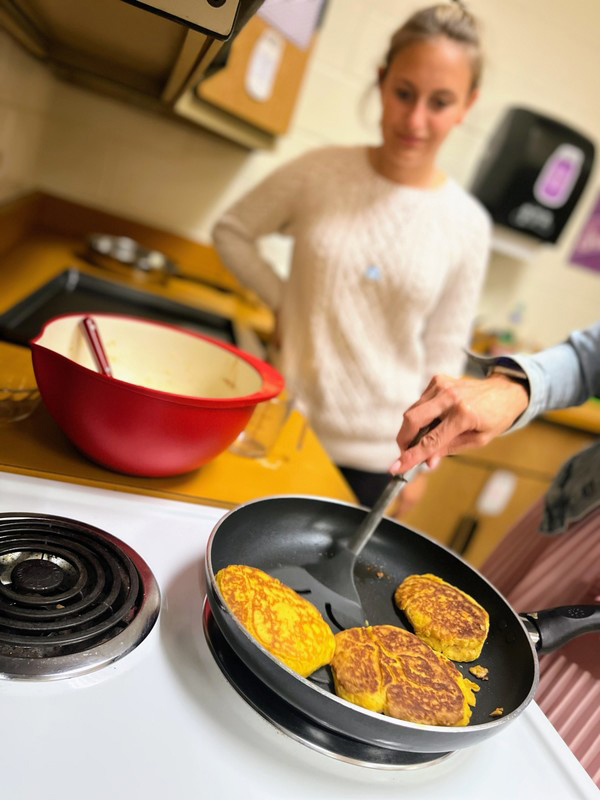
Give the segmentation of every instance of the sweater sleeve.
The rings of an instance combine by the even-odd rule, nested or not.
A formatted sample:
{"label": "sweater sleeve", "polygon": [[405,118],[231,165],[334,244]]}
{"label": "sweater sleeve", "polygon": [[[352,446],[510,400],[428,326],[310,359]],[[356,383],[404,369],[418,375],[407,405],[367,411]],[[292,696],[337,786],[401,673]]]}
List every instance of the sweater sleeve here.
{"label": "sweater sleeve", "polygon": [[475,315],[489,256],[491,233],[491,224],[486,214],[478,214],[463,248],[463,255],[457,266],[449,275],[438,302],[426,323],[423,336],[425,351],[425,385],[434,374],[445,374],[457,377],[461,375],[465,365],[465,349],[468,345],[471,329]]}
{"label": "sweater sleeve", "polygon": [[274,272],[271,265],[261,256],[257,240],[268,234],[290,232],[297,208],[297,200],[307,168],[304,164],[307,156],[301,157],[278,168],[226,211],[213,228],[213,241],[219,255],[229,270],[244,284],[256,292],[266,304],[275,310],[280,306],[284,281]]}

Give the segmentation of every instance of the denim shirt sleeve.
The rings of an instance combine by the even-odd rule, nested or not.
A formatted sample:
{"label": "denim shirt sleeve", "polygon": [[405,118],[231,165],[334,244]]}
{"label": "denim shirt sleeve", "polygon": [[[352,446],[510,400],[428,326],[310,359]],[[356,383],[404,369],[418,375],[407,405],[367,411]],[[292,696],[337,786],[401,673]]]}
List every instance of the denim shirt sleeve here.
{"label": "denim shirt sleeve", "polygon": [[529,384],[530,399],[528,407],[509,430],[513,431],[526,425],[535,417],[546,411],[566,408],[584,403],[589,398],[595,395],[600,395],[600,321],[588,328],[573,332],[565,342],[531,355],[519,355],[503,356],[499,358],[477,359],[478,363],[489,368],[499,363],[506,366],[519,366],[526,376]]}

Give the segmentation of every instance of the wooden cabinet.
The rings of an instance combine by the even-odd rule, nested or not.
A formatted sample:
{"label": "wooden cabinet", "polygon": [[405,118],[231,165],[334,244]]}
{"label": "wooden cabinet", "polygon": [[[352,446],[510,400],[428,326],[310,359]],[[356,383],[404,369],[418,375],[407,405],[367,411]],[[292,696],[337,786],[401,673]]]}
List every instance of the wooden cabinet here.
{"label": "wooden cabinet", "polygon": [[[537,419],[526,428],[499,438],[483,448],[445,459],[439,467],[429,475],[425,493],[421,501],[403,517],[402,522],[459,551],[474,566],[479,567],[514,524],[545,492],[560,467],[568,458],[594,441],[595,436]],[[478,507],[482,492],[497,470],[509,471],[514,477],[514,487],[504,507],[496,514],[483,514]]]}
{"label": "wooden cabinet", "polygon": [[253,17],[233,44],[227,64],[222,70],[197,85],[196,90],[197,96],[267,132],[279,135],[285,132],[289,125],[304,73],[312,48],[302,50],[280,36],[281,55],[268,96],[263,99],[254,98],[246,86],[247,74],[256,48],[260,46],[261,39],[272,30],[260,17]]}
{"label": "wooden cabinet", "polygon": [[[233,43],[225,66],[213,75],[196,84],[180,96],[174,108],[177,113],[245,146],[266,149],[273,146],[277,137],[285,133],[289,127],[303,79],[314,46],[315,36],[307,48],[300,48],[272,28],[258,15],[249,20]],[[273,71],[272,77],[265,79],[265,94],[252,92],[251,70],[259,77],[263,69]],[[269,67],[267,55],[260,52],[263,45],[268,48],[269,37],[278,51]]]}

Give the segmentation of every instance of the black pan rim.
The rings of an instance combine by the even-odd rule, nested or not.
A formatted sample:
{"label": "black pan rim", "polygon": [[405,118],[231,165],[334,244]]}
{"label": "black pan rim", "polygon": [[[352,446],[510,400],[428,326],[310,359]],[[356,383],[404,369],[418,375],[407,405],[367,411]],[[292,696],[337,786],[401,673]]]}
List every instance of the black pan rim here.
{"label": "black pan rim", "polygon": [[[462,734],[468,736],[479,737],[484,731],[490,733],[517,718],[533,699],[539,682],[539,663],[536,651],[523,622],[518,614],[500,592],[479,572],[453,551],[420,531],[410,528],[411,531],[445,551],[473,572],[498,595],[512,612],[522,629],[523,634],[530,647],[534,674],[531,687],[527,695],[519,705],[506,715],[483,723],[463,726],[441,726],[425,725],[401,720],[368,710],[349,702],[303,678],[273,656],[253,637],[246,630],[228,608],[216,583],[212,560],[212,544],[219,529],[228,518],[251,506],[274,500],[311,500],[331,505],[348,507],[368,511],[364,506],[315,495],[286,494],[257,498],[237,506],[226,513],[215,524],[207,542],[205,554],[206,574],[214,597],[218,599],[221,612],[230,620],[247,641],[274,665],[310,690],[322,695],[329,702],[333,701],[360,716],[365,716],[396,729],[435,734]],[[382,518],[396,524],[401,524],[389,517]]]}

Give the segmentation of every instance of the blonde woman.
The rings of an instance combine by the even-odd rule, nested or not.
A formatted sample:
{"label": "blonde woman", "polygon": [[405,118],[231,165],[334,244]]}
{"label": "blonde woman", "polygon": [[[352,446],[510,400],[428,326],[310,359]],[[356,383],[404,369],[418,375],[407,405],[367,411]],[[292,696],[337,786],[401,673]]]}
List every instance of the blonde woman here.
{"label": "blonde woman", "polygon": [[[226,212],[214,229],[214,244],[227,267],[277,312],[281,351],[278,363],[292,396],[297,400],[333,461],[338,465],[362,504],[371,505],[389,478],[388,469],[395,456],[394,438],[398,427],[398,408],[415,401],[434,372],[460,373],[488,257],[490,225],[484,209],[437,165],[438,151],[454,127],[460,124],[478,96],[482,62],[477,22],[461,4],[444,3],[415,12],[394,34],[376,78],[381,102],[381,142],[376,146],[333,146],[314,150],[279,168]],[[281,280],[259,253],[259,238],[275,232],[291,234],[295,243],[289,280]],[[421,487],[414,480],[401,495],[405,506],[415,501]]]}

